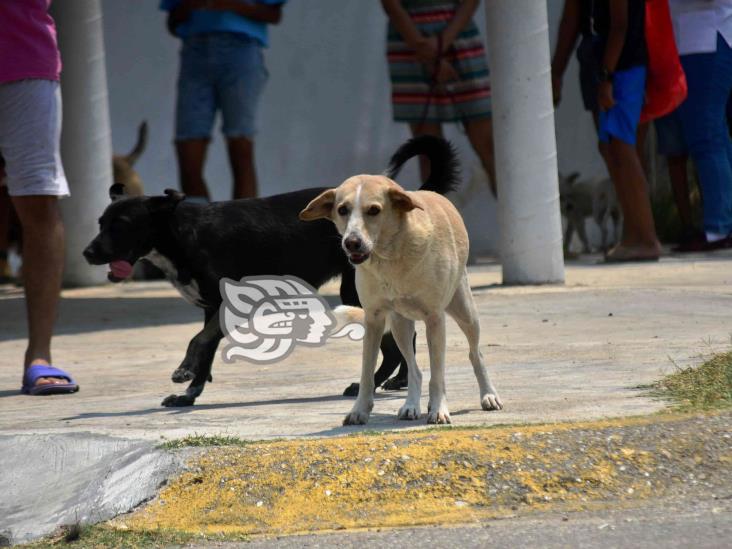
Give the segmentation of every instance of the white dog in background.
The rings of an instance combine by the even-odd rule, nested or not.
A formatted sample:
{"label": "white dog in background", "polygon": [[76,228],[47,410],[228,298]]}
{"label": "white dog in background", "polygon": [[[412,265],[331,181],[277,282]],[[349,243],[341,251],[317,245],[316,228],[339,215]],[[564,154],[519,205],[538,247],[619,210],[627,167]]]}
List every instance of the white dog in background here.
{"label": "white dog in background", "polygon": [[[567,221],[564,239],[564,252],[568,252],[575,229],[582,243],[582,253],[590,253],[591,249],[585,228],[585,219],[591,217],[598,226],[601,232],[601,251],[606,252],[610,244],[618,242],[621,228],[621,211],[612,181],[606,177],[597,177],[590,179],[581,179],[576,171],[566,176],[559,173],[560,206],[561,212]],[[608,240],[609,224],[612,219],[613,225],[613,238],[612,242]]]}
{"label": "white dog in background", "polygon": [[[429,386],[428,423],[451,423],[445,392],[445,312],[454,318],[468,340],[470,360],[479,384],[481,405],[484,410],[502,409],[502,403],[488,376],[479,347],[479,319],[467,277],[468,235],[461,216],[449,200],[432,191],[407,191],[386,176],[360,175],[349,178],[338,187],[324,192],[310,203],[299,215],[305,221],[327,218],[333,221],[342,237],[342,246],[356,268],[356,285],[365,316],[365,331],[360,389],[352,410],[344,419],[344,424],[366,424],[373,406],[374,372],[381,338],[387,319],[397,343],[408,364],[408,395],[397,416],[401,419],[419,419],[422,375],[417,365],[412,343],[416,320],[425,321],[430,360],[431,378]],[[408,142],[404,148],[416,143],[445,148],[452,167],[456,164],[451,144],[442,139],[423,135]],[[452,169],[450,180],[442,182],[446,188],[452,186],[457,175]]]}

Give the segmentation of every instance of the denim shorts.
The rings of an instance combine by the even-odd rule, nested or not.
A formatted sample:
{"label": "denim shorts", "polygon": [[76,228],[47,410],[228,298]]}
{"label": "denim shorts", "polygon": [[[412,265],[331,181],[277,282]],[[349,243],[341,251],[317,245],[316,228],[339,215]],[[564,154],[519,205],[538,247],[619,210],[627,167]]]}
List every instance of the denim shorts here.
{"label": "denim shorts", "polygon": [[613,98],[615,102],[614,106],[608,110],[600,112],[598,133],[600,141],[607,143],[611,138],[615,138],[625,143],[632,145],[636,145],[636,134],[645,97],[646,67],[638,66],[616,72],[613,77]]}
{"label": "denim shorts", "polygon": [[217,109],[222,113],[222,133],[228,137],[253,137],[256,132],[255,122],[257,106],[268,76],[263,60],[262,47],[258,41],[244,34],[218,32],[190,36],[184,40],[181,55],[176,112],[176,141],[210,138]]}

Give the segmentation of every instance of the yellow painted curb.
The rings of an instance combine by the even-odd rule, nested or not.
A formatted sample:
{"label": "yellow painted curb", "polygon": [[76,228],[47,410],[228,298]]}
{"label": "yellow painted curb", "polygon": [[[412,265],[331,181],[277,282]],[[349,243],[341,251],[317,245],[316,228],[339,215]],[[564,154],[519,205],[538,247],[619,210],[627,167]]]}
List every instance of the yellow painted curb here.
{"label": "yellow painted curb", "polygon": [[[644,425],[688,420],[688,416],[655,416],[612,421],[463,430],[449,429],[352,436],[337,438],[254,443],[245,446],[208,449],[190,462],[187,471],[171,482],[152,503],[132,515],[114,521],[117,528],[140,530],[176,530],[184,532],[214,534],[287,534],[314,531],[464,522],[510,514],[518,508],[537,510],[560,504],[563,509],[579,509],[606,500],[635,500],[664,491],[664,483],[656,479],[659,459],[673,459],[671,454],[643,449],[637,432],[626,440],[620,429],[631,427],[641,431]],[[699,441],[682,429],[673,429],[679,436],[664,441],[674,453],[693,452]]]}

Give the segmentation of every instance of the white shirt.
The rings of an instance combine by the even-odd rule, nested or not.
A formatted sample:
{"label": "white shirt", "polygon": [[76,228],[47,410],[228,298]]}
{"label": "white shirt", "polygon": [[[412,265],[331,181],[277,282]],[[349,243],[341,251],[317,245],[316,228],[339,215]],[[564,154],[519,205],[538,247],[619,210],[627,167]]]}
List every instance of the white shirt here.
{"label": "white shirt", "polygon": [[669,2],[677,47],[680,55],[715,52],[717,43],[717,33],[720,33],[727,43],[732,47],[732,0],[670,0]]}

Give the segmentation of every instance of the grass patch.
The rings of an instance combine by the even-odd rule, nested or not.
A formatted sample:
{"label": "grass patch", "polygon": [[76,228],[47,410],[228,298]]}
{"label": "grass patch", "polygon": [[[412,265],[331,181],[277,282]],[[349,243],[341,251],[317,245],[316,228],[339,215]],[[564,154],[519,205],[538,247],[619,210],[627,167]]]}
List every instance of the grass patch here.
{"label": "grass patch", "polygon": [[249,536],[235,533],[223,535],[209,534],[205,535],[161,529],[138,531],[121,529],[108,524],[61,527],[56,534],[23,546],[30,549],[37,549],[51,547],[75,549],[152,549],[165,548],[195,543],[207,544],[216,542],[249,541]]}
{"label": "grass patch", "polygon": [[698,409],[705,410],[725,408],[732,406],[732,351],[715,356],[698,367],[679,368],[678,371],[658,381],[653,387],[653,394],[672,401],[676,407],[683,410]]}
{"label": "grass patch", "polygon": [[[176,439],[170,440],[160,444],[158,448],[166,450],[176,450],[188,448],[195,448],[236,446],[240,447],[255,444],[263,444],[280,442],[286,440],[282,438],[252,440],[239,438],[235,436],[219,435],[201,435],[196,434]],[[488,425],[479,424],[458,426],[450,425],[438,425],[424,427],[420,429],[414,428],[398,431],[367,429],[344,433],[344,437],[380,437],[398,434],[420,434],[444,431],[471,431],[476,430],[480,431],[510,427],[523,427],[525,423],[500,423]]]}
{"label": "grass patch", "polygon": [[172,450],[195,447],[241,446],[245,446],[257,441],[248,440],[233,436],[219,435],[202,435],[194,434],[178,439],[171,440],[163,443],[158,447],[168,450]]}
{"label": "grass patch", "polygon": [[148,531],[134,531],[117,529],[108,525],[96,525],[92,526],[76,526],[60,528],[57,534],[24,546],[33,549],[51,547],[66,547],[76,549],[92,548],[97,549],[154,549],[186,544],[204,538],[188,533],[164,530]]}

